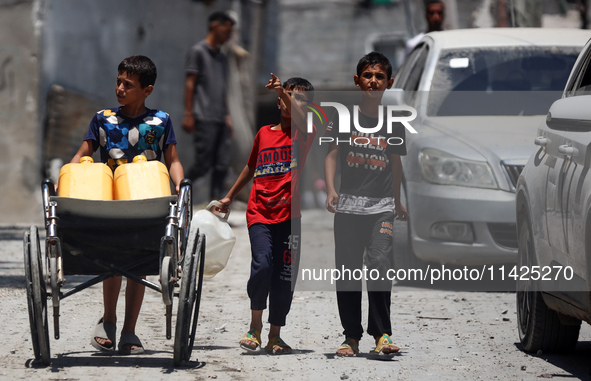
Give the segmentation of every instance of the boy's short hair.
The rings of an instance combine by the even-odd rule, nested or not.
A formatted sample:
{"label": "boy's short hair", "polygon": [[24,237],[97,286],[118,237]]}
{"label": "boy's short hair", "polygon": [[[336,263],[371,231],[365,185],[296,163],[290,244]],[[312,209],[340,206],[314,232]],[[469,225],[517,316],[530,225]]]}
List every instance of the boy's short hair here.
{"label": "boy's short hair", "polygon": [[445,4],[443,0],[425,0],[424,5],[425,3],[425,8],[428,8],[429,5],[434,4],[441,4],[445,6]]}
{"label": "boy's short hair", "polygon": [[314,88],[312,84],[307,80],[303,78],[299,77],[292,77],[285,81],[282,86],[286,90],[292,90],[294,89],[305,92],[308,99],[308,101],[312,101],[314,97]]}
{"label": "boy's short hair", "polygon": [[148,57],[141,55],[136,55],[125,58],[119,65],[118,68],[118,74],[125,72],[129,75],[138,75],[138,80],[142,88],[144,88],[150,85],[154,85],[157,77],[157,70],[155,64]]}
{"label": "boy's short hair", "polygon": [[387,79],[390,80],[392,76],[392,66],[388,58],[381,53],[375,51],[370,53],[369,53],[362,57],[359,61],[357,65],[357,76],[361,76],[363,69],[368,66],[372,66],[379,65],[386,71],[387,75]]}
{"label": "boy's short hair", "polygon": [[233,26],[237,22],[227,13],[223,11],[216,11],[211,14],[208,19],[208,24],[211,26],[212,23],[217,22],[223,24],[227,22],[231,22]]}

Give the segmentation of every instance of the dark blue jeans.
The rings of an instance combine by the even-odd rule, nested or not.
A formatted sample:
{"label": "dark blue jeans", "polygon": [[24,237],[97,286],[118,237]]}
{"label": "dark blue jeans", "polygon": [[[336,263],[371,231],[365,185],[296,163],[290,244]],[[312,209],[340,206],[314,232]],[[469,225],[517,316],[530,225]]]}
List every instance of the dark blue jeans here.
{"label": "dark blue jeans", "polygon": [[301,219],[298,218],[275,224],[268,224],[256,223],[250,226],[249,231],[252,255],[250,278],[247,285],[247,290],[251,303],[251,310],[264,310],[267,306],[267,297],[269,301],[269,323],[278,326],[284,326],[286,322],[286,317],[290,309],[299,268]]}

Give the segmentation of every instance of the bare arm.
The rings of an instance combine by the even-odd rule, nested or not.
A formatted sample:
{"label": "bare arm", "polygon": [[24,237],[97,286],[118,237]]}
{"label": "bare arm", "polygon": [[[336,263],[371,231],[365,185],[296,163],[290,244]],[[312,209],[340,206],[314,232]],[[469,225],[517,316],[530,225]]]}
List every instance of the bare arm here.
{"label": "bare arm", "polygon": [[170,144],[166,150],[164,154],[165,161],[172,181],[175,187],[177,194],[181,193],[180,192],[180,184],[184,176],[184,170],[180,161],[178,157],[178,153],[175,144]]}
{"label": "bare arm", "polygon": [[184,104],[184,116],[182,122],[182,127],[185,132],[192,133],[195,129],[195,120],[193,114],[194,92],[195,86],[198,76],[197,74],[187,74],[185,83]]}
{"label": "bare arm", "polygon": [[74,156],[71,161],[71,163],[79,163],[81,158],[84,156],[91,156],[94,152],[93,145],[93,141],[91,140],[84,140],[82,144],[77,152]]}
{"label": "bare arm", "polygon": [[401,202],[401,194],[402,172],[402,166],[400,156],[395,154],[390,155],[390,159],[392,167],[392,174],[394,185],[393,195],[394,197],[395,203],[396,219],[403,221],[408,221],[409,216],[407,211]]}
{"label": "bare arm", "polygon": [[220,208],[223,213],[227,212],[228,208],[231,204],[234,198],[248,183],[254,176],[255,168],[246,165],[243,169],[238,178],[232,187],[224,198],[220,200],[222,207]]}
{"label": "bare arm", "polygon": [[326,205],[327,211],[334,213],[337,211],[336,206],[338,203],[339,196],[335,188],[335,179],[337,162],[338,152],[338,146],[334,143],[330,143],[324,165],[325,179],[327,195]]}

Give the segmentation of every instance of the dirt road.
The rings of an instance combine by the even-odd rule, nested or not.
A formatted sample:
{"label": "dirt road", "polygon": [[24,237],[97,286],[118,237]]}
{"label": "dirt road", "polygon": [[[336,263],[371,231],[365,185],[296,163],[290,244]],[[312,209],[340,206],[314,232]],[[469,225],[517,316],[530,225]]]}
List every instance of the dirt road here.
{"label": "dirt road", "polygon": [[[32,351],[26,302],[20,229],[0,228],[0,304],[0,337],[3,344],[0,348],[0,379],[92,380],[99,379],[252,380],[273,379],[340,380],[535,380],[541,377],[591,379],[591,328],[583,323],[579,345],[571,355],[527,354],[520,350],[516,329],[515,295],[511,293],[436,290],[394,285],[392,312],[395,344],[403,348],[401,353],[388,361],[377,361],[363,354],[355,358],[336,358],[334,353],[342,339],[334,291],[315,289],[312,285],[304,283],[296,296],[282,337],[295,348],[294,354],[281,357],[263,354],[256,356],[243,354],[236,344],[249,326],[249,305],[245,287],[249,271],[249,246],[243,212],[231,215],[238,241],[228,267],[214,278],[205,282],[195,347],[191,362],[187,367],[176,368],[172,366],[172,340],[165,340],[164,308],[159,294],[147,289],[137,332],[146,347],[146,354],[137,357],[105,356],[96,352],[88,343],[92,328],[102,312],[100,287],[96,286],[62,301],[60,340],[54,340],[50,319],[50,341],[52,360],[50,367],[38,367],[32,361]],[[329,238],[331,221],[324,212],[305,212],[303,219],[303,255],[301,267],[329,265],[332,252]],[[364,354],[372,349],[372,339],[364,336],[359,347]]]}

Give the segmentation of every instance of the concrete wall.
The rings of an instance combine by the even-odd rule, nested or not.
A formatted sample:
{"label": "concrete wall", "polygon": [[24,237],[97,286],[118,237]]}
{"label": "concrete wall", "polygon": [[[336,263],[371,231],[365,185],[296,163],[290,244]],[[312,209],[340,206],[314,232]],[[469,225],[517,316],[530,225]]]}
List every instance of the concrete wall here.
{"label": "concrete wall", "polygon": [[37,8],[37,1],[17,1],[1,0],[0,5],[0,129],[2,137],[0,141],[0,224],[16,224],[32,220],[37,216],[41,217],[39,190],[41,176],[38,165],[41,147],[38,124],[39,53],[38,55],[39,36]]}
{"label": "concrete wall", "polygon": [[386,33],[397,32],[406,33],[406,17],[402,1],[386,6],[377,6],[367,9],[359,7],[359,2],[354,0],[344,1],[320,1],[286,0],[281,2],[279,18],[282,30],[280,36],[278,63],[282,77],[301,76],[310,80],[315,87],[323,89],[340,88],[351,85],[356,64],[360,57],[366,53],[366,38],[373,33]]}

